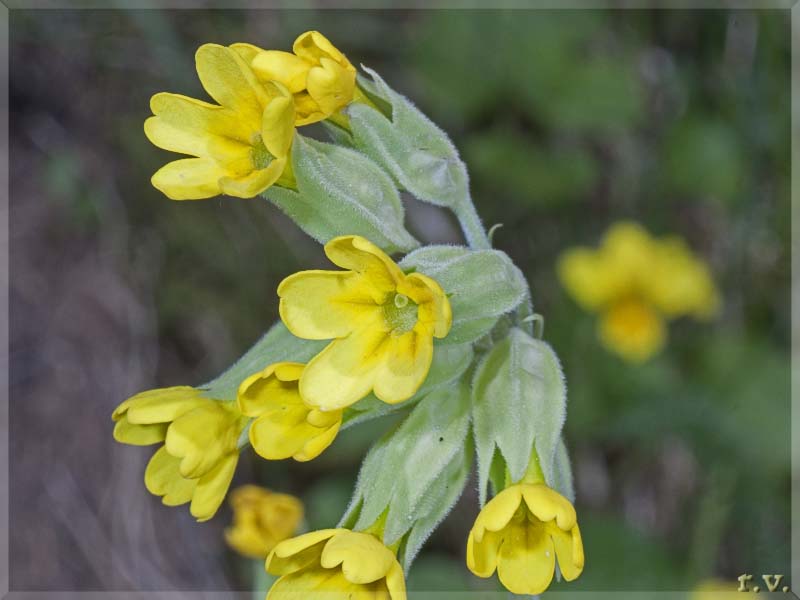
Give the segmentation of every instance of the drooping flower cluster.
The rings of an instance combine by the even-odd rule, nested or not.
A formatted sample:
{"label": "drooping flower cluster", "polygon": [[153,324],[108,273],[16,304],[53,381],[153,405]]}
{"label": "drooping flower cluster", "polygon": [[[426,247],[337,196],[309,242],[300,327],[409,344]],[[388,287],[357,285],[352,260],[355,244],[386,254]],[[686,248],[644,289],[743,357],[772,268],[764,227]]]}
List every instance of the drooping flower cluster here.
{"label": "drooping flower cluster", "polygon": [[[229,545],[243,555],[266,559],[266,570],[278,577],[267,598],[407,598],[403,571],[464,490],[476,454],[482,505],[490,482],[494,495],[477,516],[467,540],[467,568],[482,578],[497,572],[502,583],[516,594],[539,594],[549,586],[557,566],[565,580],[576,579],[584,567],[583,547],[572,500],[570,465],[561,434],[567,397],[556,353],[533,333],[530,291],[523,275],[506,254],[493,248],[469,198],[467,170],[447,136],[371,70],[372,81],[358,79],[354,65],[319,32],[300,34],[291,53],[242,44],[201,46],[196,55],[198,77],[215,104],[167,93],[154,95],[144,132],[156,146],[190,156],[164,165],[152,178],[153,185],[173,200],[198,199],[224,194],[248,199],[262,194],[323,245],[326,255],[340,270],[306,270],[285,278],[277,288],[281,321],[224,373],[204,386],[157,389],[128,398],[113,413],[117,441],[139,445],[161,444],[145,471],[146,488],[170,506],[191,502],[190,511],[199,521],[211,518],[225,499],[242,449],[249,445],[262,459],[308,461],[320,456],[348,426],[404,408],[402,423],[375,444],[364,460],[350,507],[337,527],[295,536],[302,529],[303,507],[298,499],[249,485],[230,493],[234,524],[224,534]],[[427,202],[451,209],[461,224],[469,246],[420,245],[405,229],[400,188]],[[336,142],[330,145],[302,136],[296,128],[321,121]],[[685,310],[686,297],[660,289],[664,312]],[[409,252],[397,263],[389,255],[396,251]],[[686,275],[675,269],[666,276]]]}
{"label": "drooping flower cluster", "polygon": [[664,346],[667,336],[666,321],[683,315],[705,320],[719,311],[720,299],[705,263],[695,257],[682,239],[673,236],[655,239],[640,225],[630,222],[621,222],[612,226],[606,233],[598,249],[574,248],[565,252],[559,260],[558,272],[564,287],[585,310],[600,313],[598,336],[607,348],[632,362],[643,362],[655,354]]}

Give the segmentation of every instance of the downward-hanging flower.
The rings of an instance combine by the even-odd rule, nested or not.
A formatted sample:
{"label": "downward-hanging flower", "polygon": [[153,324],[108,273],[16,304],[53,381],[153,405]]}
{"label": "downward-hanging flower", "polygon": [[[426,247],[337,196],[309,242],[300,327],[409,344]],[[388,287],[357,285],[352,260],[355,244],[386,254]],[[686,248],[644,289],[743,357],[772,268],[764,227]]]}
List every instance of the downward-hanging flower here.
{"label": "downward-hanging flower", "polygon": [[683,240],[676,237],[655,239],[639,225],[631,222],[619,222],[609,229],[598,249],[576,248],[566,251],[559,260],[558,273],[563,285],[584,309],[602,314],[597,333],[604,345],[627,360],[634,362],[645,361],[661,349],[667,339],[665,320],[686,315],[701,318],[711,317],[719,310],[720,300],[706,264],[694,256]]}
{"label": "downward-hanging flower", "polygon": [[244,380],[239,388],[238,403],[243,414],[255,418],[249,430],[250,443],[260,456],[269,460],[278,460],[292,457],[298,461],[308,461],[322,453],[335,439],[342,422],[342,410],[324,412],[306,405],[300,395],[298,383],[304,369],[303,364],[283,362],[274,364]]}
{"label": "downward-hanging flower", "polygon": [[235,489],[230,493],[229,502],[233,511],[233,525],[225,530],[225,537],[227,544],[242,555],[254,558],[265,559],[271,550],[280,542],[289,538],[295,534],[303,518],[303,503],[293,495],[275,493],[255,485],[246,485]]}
{"label": "downward-hanging flower", "polygon": [[239,458],[238,440],[247,422],[233,402],[221,402],[203,396],[199,390],[186,386],[180,386],[146,391],[129,398],[117,407],[112,416],[115,422],[114,437],[119,442],[136,445],[148,445],[165,442],[149,461],[145,473],[145,485],[150,492],[161,497],[165,505],[175,506],[190,502],[190,513],[200,521],[208,520],[214,515],[225,497]]}
{"label": "downward-hanging flower", "polygon": [[252,57],[252,67],[261,81],[279,81],[293,94],[297,113],[297,125],[301,126],[323,120],[332,116],[353,100],[356,89],[356,70],[348,60],[327,38],[317,31],[309,31],[302,34],[295,40],[292,53],[274,50],[262,50]]}
{"label": "downward-hanging flower", "polygon": [[403,571],[394,553],[371,534],[341,529],[328,529],[313,532],[282,542],[273,549],[266,561],[266,569],[271,574],[280,576],[268,593],[267,600],[294,600],[298,598],[317,598],[364,600],[375,598],[398,600],[407,600]]}
{"label": "downward-hanging flower", "polygon": [[255,48],[241,43],[228,47],[206,43],[196,52],[196,69],[202,85],[218,105],[171,93],[158,93],[151,98],[151,109],[155,116],[146,120],[144,128],[148,139],[158,147],[194,157],[173,161],[158,170],[152,178],[153,185],[173,200],[202,199],[224,194],[244,198],[252,198],[278,182],[292,188],[293,180],[290,168],[289,154],[294,134],[295,110],[291,93],[278,82],[258,82],[248,62]]}
{"label": "downward-hanging flower", "polygon": [[389,403],[401,402],[412,397],[427,376],[433,356],[433,338],[444,338],[450,330],[452,318],[449,300],[437,282],[421,273],[406,274],[379,248],[361,236],[344,236],[333,239],[324,246],[328,259],[347,271],[303,271],[287,277],[278,288],[281,318],[293,335],[307,339],[334,339],[331,343],[307,364],[299,380],[300,395],[307,404],[328,411],[347,407],[373,391],[380,400]]}
{"label": "downward-hanging flower", "polygon": [[519,483],[505,489],[487,503],[477,518],[469,535],[467,549],[467,566],[477,577],[490,577],[496,569],[501,582],[510,591],[516,594],[536,595],[542,593],[551,583],[557,558],[560,571],[565,580],[572,581],[580,575],[584,566],[583,546],[574,508],[568,500],[543,483]]}

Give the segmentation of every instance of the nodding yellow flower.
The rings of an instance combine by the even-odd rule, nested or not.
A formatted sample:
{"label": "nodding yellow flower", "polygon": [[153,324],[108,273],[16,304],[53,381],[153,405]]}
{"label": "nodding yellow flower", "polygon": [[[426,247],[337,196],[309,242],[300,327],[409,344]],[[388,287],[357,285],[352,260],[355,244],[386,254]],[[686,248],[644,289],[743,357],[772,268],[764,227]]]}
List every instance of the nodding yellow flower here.
{"label": "nodding yellow flower", "polygon": [[489,577],[497,570],[500,581],[510,591],[516,594],[538,595],[551,584],[557,559],[561,574],[568,582],[576,579],[582,572],[584,565],[584,552],[575,509],[569,501],[543,483],[519,483],[506,488],[486,504],[478,516],[469,535],[467,549],[467,566],[477,577]]}
{"label": "nodding yellow flower", "polygon": [[308,461],[320,455],[335,439],[342,422],[342,410],[324,412],[306,405],[301,398],[299,390],[299,380],[304,370],[304,364],[284,362],[270,365],[261,372],[254,374],[243,381],[238,391],[238,403],[243,414],[254,418],[249,431],[249,439],[255,451],[261,456],[269,460],[278,460],[292,457],[298,461]]}
{"label": "nodding yellow flower", "polygon": [[694,256],[683,240],[675,236],[656,239],[637,223],[621,222],[613,225],[606,233],[598,249],[574,248],[565,252],[559,259],[558,273],[564,287],[585,310],[601,314],[597,333],[606,347],[631,362],[643,362],[659,351],[667,339],[665,320],[682,316],[709,318],[719,311],[720,299],[706,264]]}
{"label": "nodding yellow flower", "polygon": [[248,557],[265,559],[269,553],[278,543],[287,539],[295,534],[303,518],[304,511],[302,502],[292,495],[276,493],[256,485],[245,485],[235,489],[230,493],[229,502],[233,511],[233,525],[225,530],[225,538],[228,545],[241,554]]}
{"label": "nodding yellow flower", "polygon": [[296,124],[300,126],[323,120],[336,113],[353,100],[356,87],[356,70],[346,57],[320,33],[316,31],[309,31],[302,34],[295,40],[292,53],[273,50],[260,51],[252,57],[252,67],[261,81],[279,81],[293,94],[297,113]]}
{"label": "nodding yellow flower", "polygon": [[115,422],[114,437],[119,442],[137,445],[147,445],[165,442],[148,463],[144,478],[148,491],[161,497],[164,505],[175,506],[190,502],[190,513],[200,521],[208,520],[214,515],[222,502],[230,484],[239,456],[238,440],[247,422],[233,402],[222,402],[205,397],[196,389],[185,385],[147,391],[131,397],[118,406],[111,417]]}
{"label": "nodding yellow flower", "polygon": [[380,400],[389,403],[403,402],[413,396],[426,377],[432,361],[434,337],[444,338],[451,328],[452,316],[449,300],[437,282],[419,273],[406,274],[378,247],[360,236],[344,236],[333,239],[325,245],[325,252],[332,262],[347,271],[303,271],[287,277],[278,287],[281,318],[291,332],[302,339],[334,340],[307,364],[299,380],[299,392],[305,402],[324,411],[336,410],[349,406],[373,391]]}
{"label": "nodding yellow flower", "polygon": [[160,148],[194,157],[173,161],[158,170],[152,178],[153,185],[171,199],[179,200],[208,198],[222,194],[245,198],[254,197],[276,183],[291,187],[293,183],[289,162],[289,154],[294,135],[295,111],[292,95],[282,84],[274,82],[260,83],[245,59],[253,54],[253,47],[243,44],[226,47],[206,43],[196,52],[196,69],[203,87],[218,104],[212,104],[177,94],[159,93],[151,98],[151,109],[154,115],[145,121],[144,130],[149,140]]}
{"label": "nodding yellow flower", "polygon": [[371,534],[341,529],[328,529],[313,532],[282,542],[273,549],[266,561],[266,569],[271,574],[280,576],[268,593],[267,600],[290,600],[315,597],[335,599],[365,600],[375,598],[398,600],[407,600],[403,571],[393,552]]}

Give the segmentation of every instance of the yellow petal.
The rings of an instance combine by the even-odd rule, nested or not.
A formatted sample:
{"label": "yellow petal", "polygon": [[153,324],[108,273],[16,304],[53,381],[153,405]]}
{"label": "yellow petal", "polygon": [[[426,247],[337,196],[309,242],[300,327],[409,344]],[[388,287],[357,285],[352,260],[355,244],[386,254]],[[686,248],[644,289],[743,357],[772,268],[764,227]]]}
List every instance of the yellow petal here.
{"label": "yellow petal", "polygon": [[497,572],[501,583],[510,591],[516,594],[536,595],[542,593],[549,586],[554,574],[555,554],[552,540],[541,523],[515,522],[504,531],[504,539],[499,551]]}
{"label": "yellow petal", "polygon": [[[171,404],[173,400],[183,401],[184,398],[193,398],[199,396],[199,390],[190,386],[172,386],[174,387],[150,389],[130,397],[121,403],[114,411],[111,418],[116,421],[124,417],[131,407],[142,404],[144,400],[157,399],[155,405],[166,405]],[[147,422],[162,422],[158,418]],[[173,418],[166,418],[163,422],[170,421]]]}
{"label": "yellow petal", "polygon": [[286,326],[294,335],[306,339],[332,339],[346,336],[361,324],[364,319],[378,314],[379,307],[373,300],[373,291],[364,277],[356,273],[315,270],[296,273],[283,280],[277,290],[280,300],[280,316]]}
{"label": "yellow petal", "polygon": [[127,420],[134,424],[144,424],[167,423],[173,421],[183,414],[201,406],[208,405],[214,401],[208,398],[203,397],[197,389],[185,386],[153,390],[158,393],[135,396],[127,412]]}
{"label": "yellow petal", "polygon": [[317,122],[326,118],[326,116],[321,110],[319,106],[307,92],[302,92],[294,95],[294,99],[296,115],[295,125],[298,127]]}
{"label": "yellow petal", "polygon": [[319,560],[324,544],[339,531],[344,531],[339,529],[326,529],[315,531],[286,540],[276,545],[268,557],[266,563],[266,570],[272,575],[283,575],[291,573]]}
{"label": "yellow petal", "polygon": [[403,273],[390,257],[379,248],[361,236],[341,236],[329,241],[325,246],[325,253],[333,263],[340,267],[363,274],[380,295],[376,296],[376,300],[380,305],[385,302],[389,294],[395,292],[398,284],[404,277]]}
{"label": "yellow petal", "polygon": [[584,564],[584,558],[582,542],[577,524],[571,531],[564,531],[552,524],[548,524],[548,532],[552,538],[556,555],[561,573],[565,580],[570,581],[574,580],[581,574]]}
{"label": "yellow petal", "polygon": [[220,402],[212,402],[182,415],[171,424],[167,432],[165,447],[170,454],[181,459],[180,470],[184,477],[196,478],[211,471],[224,456],[235,449],[241,429],[241,424],[235,413]]}
{"label": "yellow petal", "polygon": [[266,148],[275,158],[287,158],[294,137],[295,125],[295,113],[294,102],[291,96],[285,88],[279,84],[273,83],[270,85],[277,90],[276,96],[270,100],[263,112],[261,126],[261,137]]}
{"label": "yellow petal", "polygon": [[356,75],[354,71],[347,70],[333,60],[326,58],[320,58],[320,65],[312,68],[308,73],[306,86],[311,97],[320,108],[321,112],[327,116],[336,112],[351,102],[355,88]]}
{"label": "yellow petal", "polygon": [[255,76],[251,69],[238,52],[229,48],[213,44],[205,44],[199,48],[195,56],[197,73],[203,86],[210,96],[221,105],[234,111],[246,126],[251,126],[255,123],[257,128],[260,123],[262,111],[268,100],[266,92]]}
{"label": "yellow petal", "polygon": [[605,346],[625,359],[632,362],[639,363],[644,362],[662,349],[666,340],[666,329],[663,319],[650,306],[635,300],[621,302],[612,306],[601,318],[598,331],[600,339]]}
{"label": "yellow petal", "polygon": [[151,179],[152,185],[171,199],[177,200],[203,199],[218,196],[221,192],[218,180],[226,174],[214,160],[209,158],[192,158],[177,160],[169,163],[157,171]]}
{"label": "yellow petal", "polygon": [[376,538],[369,534],[344,530],[339,532],[331,538],[322,551],[320,562],[322,567],[332,569],[340,565],[345,578],[352,583],[364,584],[373,582],[385,576],[396,561],[394,554],[382,543]]}
{"label": "yellow petal", "polygon": [[301,405],[286,405],[265,412],[251,424],[249,435],[250,442],[257,454],[268,460],[280,460],[288,458],[301,451],[308,440],[320,431],[308,425],[305,419],[309,409]]}
{"label": "yellow petal", "polygon": [[293,455],[294,459],[300,462],[304,462],[312,460],[318,456],[333,442],[337,435],[341,424],[341,411],[331,411],[339,414],[338,420],[331,426],[326,429],[322,429],[318,434],[308,440],[301,450]]}
{"label": "yellow petal", "polygon": [[516,485],[504,490],[487,503],[478,516],[473,527],[476,542],[482,542],[484,530],[493,531],[499,531],[506,527],[522,501],[522,494],[520,486]]}
{"label": "yellow petal", "polygon": [[[406,600],[406,588],[403,570],[399,563],[395,561],[386,576],[385,584],[391,600]],[[386,596],[377,595],[376,600],[389,600],[384,597]]]}
{"label": "yellow petal", "polygon": [[575,509],[567,499],[547,486],[542,484],[529,485],[524,483],[520,487],[527,506],[530,511],[539,521],[548,522],[555,519],[558,527],[566,531],[574,527],[577,521]]}
{"label": "yellow petal", "polygon": [[224,176],[219,179],[218,184],[221,192],[227,195],[240,198],[252,198],[263,192],[274,184],[280,177],[286,166],[286,159],[274,159],[265,169],[255,170],[242,177],[235,178]]}
{"label": "yellow petal", "polygon": [[402,402],[412,397],[423,383],[429,371],[433,355],[433,341],[431,336],[426,333],[420,334],[415,330],[399,336],[391,336],[385,353],[385,357],[375,376],[374,394],[381,400],[390,404]]}
{"label": "yellow petal", "polygon": [[420,273],[412,273],[407,276],[398,284],[397,292],[406,295],[419,305],[419,324],[430,330],[435,337],[442,338],[448,334],[452,324],[452,312],[449,300],[439,284],[435,280]]}
{"label": "yellow petal", "polygon": [[355,584],[346,580],[341,571],[321,568],[317,565],[282,577],[272,586],[267,596],[268,600],[303,600],[307,599],[332,600],[376,600],[383,582],[377,582],[370,584]]}
{"label": "yellow petal", "polygon": [[229,454],[217,463],[215,467],[200,478],[192,498],[190,509],[191,514],[199,521],[205,521],[212,518],[223,501],[232,480],[239,457],[238,450]]}
{"label": "yellow petal", "polygon": [[345,408],[353,404],[365,396],[373,389],[376,373],[384,360],[390,337],[382,320],[377,318],[366,322],[363,326],[346,337],[335,340],[308,363],[300,380],[300,394],[307,404],[325,411]]}
{"label": "yellow petal", "polygon": [[497,566],[497,558],[500,546],[503,540],[503,536],[502,532],[487,531],[486,530],[480,542],[476,541],[472,530],[468,538],[466,559],[469,570],[477,576],[485,578],[490,577],[494,572]]}
{"label": "yellow petal", "polygon": [[258,53],[253,59],[251,64],[254,71],[261,81],[277,81],[284,85],[292,94],[305,90],[307,74],[312,65],[301,58],[291,53],[281,51],[269,50]]}
{"label": "yellow petal", "polygon": [[161,499],[165,505],[174,506],[186,503],[190,500],[197,484],[196,480],[187,479],[182,477],[178,469],[179,465],[179,460],[169,455],[163,446],[156,452],[148,463],[144,478],[146,487],[151,494],[164,497]]}
{"label": "yellow petal", "polygon": [[287,404],[298,405],[302,404],[299,394],[297,382],[302,374],[305,365],[298,363],[283,362],[270,364],[262,371],[254,374],[245,379],[239,387],[237,395],[238,408],[245,416],[256,417],[271,408],[281,407]]}
{"label": "yellow petal", "polygon": [[322,58],[328,58],[333,60],[345,67],[354,71],[355,70],[343,54],[323,35],[317,31],[308,31],[297,37],[293,45],[293,52],[299,57],[312,64],[318,64]]}
{"label": "yellow petal", "polygon": [[163,442],[165,438],[167,428],[167,424],[161,423],[142,425],[133,425],[126,419],[118,420],[113,431],[113,436],[116,441],[123,443],[134,445],[148,445]]}
{"label": "yellow petal", "polygon": [[255,528],[239,527],[229,527],[224,530],[224,535],[226,543],[235,550],[241,554],[248,557],[264,559],[268,553],[270,549],[264,539]]}
{"label": "yellow petal", "polygon": [[245,62],[252,67],[253,60],[256,56],[265,51],[261,48],[250,43],[233,43],[229,47],[240,55]]}
{"label": "yellow petal", "polygon": [[254,128],[237,117],[236,113],[228,109],[178,94],[160,93],[151,97],[150,106],[154,116],[145,122],[145,132],[149,140],[157,146],[167,150],[198,156],[214,156],[223,159],[228,155],[247,151],[253,134],[259,131],[258,127]]}

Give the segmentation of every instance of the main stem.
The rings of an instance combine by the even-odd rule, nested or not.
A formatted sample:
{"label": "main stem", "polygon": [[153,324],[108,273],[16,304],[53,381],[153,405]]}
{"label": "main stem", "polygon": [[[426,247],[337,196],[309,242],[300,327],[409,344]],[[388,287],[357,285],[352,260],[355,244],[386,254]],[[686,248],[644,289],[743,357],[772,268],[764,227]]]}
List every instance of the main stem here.
{"label": "main stem", "polygon": [[468,195],[460,204],[454,207],[453,211],[458,219],[468,244],[471,249],[491,249],[491,244],[480,218],[470,197]]}

